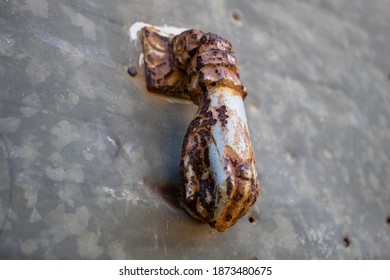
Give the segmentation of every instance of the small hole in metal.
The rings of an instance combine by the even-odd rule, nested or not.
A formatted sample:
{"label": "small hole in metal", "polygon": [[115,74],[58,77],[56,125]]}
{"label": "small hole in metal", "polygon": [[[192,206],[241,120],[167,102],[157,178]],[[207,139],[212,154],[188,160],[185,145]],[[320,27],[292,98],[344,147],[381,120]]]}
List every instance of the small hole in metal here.
{"label": "small hole in metal", "polygon": [[241,19],[239,14],[236,10],[234,13],[233,11],[233,16],[234,20],[239,21],[241,20],[239,19]]}
{"label": "small hole in metal", "polygon": [[390,225],[390,216],[388,216],[386,220],[387,224]]}
{"label": "small hole in metal", "polygon": [[348,236],[344,236],[343,239],[344,246],[346,247],[346,248],[350,246],[351,242]]}
{"label": "small hole in metal", "polygon": [[248,219],[249,223],[254,223],[255,221],[256,220],[252,217],[249,217]]}
{"label": "small hole in metal", "polygon": [[232,16],[235,23],[239,23],[241,22],[241,18],[242,18],[241,14],[238,10],[234,10],[232,13]]}

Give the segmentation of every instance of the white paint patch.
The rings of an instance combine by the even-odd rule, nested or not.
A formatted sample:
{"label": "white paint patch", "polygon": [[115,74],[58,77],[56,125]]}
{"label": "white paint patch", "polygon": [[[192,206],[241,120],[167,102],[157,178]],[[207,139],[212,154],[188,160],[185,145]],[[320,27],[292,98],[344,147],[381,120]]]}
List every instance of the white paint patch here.
{"label": "white paint patch", "polygon": [[152,25],[142,22],[135,22],[129,29],[130,42],[138,39],[138,33],[143,27],[147,26],[151,26]]}
{"label": "white paint patch", "polygon": [[[165,26],[154,26],[150,24],[142,22],[136,22],[129,28],[129,32],[130,42],[134,42],[136,43],[140,37],[138,33],[140,32],[142,28],[146,26],[153,27],[154,27],[167,34],[177,35],[189,29],[190,28],[183,28],[171,26],[163,25]],[[144,54],[145,53],[141,52],[138,60],[139,66],[143,65],[144,61]]]}
{"label": "white paint patch", "polygon": [[140,66],[144,64],[144,54],[145,53],[141,52],[139,58],[139,62],[138,60],[139,66]]}
{"label": "white paint patch", "polygon": [[142,22],[135,22],[129,29],[130,42],[138,39],[138,34],[141,29],[146,26],[153,27],[162,31],[163,32],[174,35],[177,35],[189,29],[190,28],[183,28],[171,26],[167,26],[166,24],[163,26],[154,26],[150,24]]}

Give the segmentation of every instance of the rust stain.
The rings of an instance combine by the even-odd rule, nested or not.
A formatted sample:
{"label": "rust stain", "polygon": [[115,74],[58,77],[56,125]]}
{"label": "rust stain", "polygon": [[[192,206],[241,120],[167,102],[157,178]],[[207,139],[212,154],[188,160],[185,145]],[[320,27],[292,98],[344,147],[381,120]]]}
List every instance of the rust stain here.
{"label": "rust stain", "polygon": [[[198,111],[188,128],[183,143],[180,167],[181,188],[180,193],[180,199],[186,211],[193,217],[209,224],[221,232],[234,225],[241,217],[245,215],[255,202],[259,194],[259,184],[258,177],[255,167],[255,161],[245,116],[244,107],[242,103],[248,93],[239,78],[239,72],[234,50],[230,42],[215,34],[193,29],[185,31],[177,36],[166,34],[152,27],[143,27],[143,42],[145,58],[145,65],[146,85],[149,91],[180,98],[190,99],[199,106]],[[179,196],[176,192],[173,197],[166,188],[160,187],[167,196],[175,199]]]}

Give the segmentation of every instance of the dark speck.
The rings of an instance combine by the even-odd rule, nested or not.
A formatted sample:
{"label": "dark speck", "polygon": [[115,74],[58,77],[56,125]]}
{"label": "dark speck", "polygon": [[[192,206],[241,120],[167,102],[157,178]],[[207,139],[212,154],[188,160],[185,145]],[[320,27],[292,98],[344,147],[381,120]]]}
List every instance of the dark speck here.
{"label": "dark speck", "polygon": [[234,11],[232,15],[234,20],[237,22],[240,22],[241,18],[241,17],[240,13],[236,10],[237,11]]}
{"label": "dark speck", "polygon": [[351,242],[350,241],[349,237],[348,236],[344,236],[343,238],[343,242],[345,247],[349,247]]}
{"label": "dark speck", "polygon": [[133,77],[137,75],[137,69],[135,67],[131,66],[132,67],[129,67],[127,71],[129,72],[127,73]]}

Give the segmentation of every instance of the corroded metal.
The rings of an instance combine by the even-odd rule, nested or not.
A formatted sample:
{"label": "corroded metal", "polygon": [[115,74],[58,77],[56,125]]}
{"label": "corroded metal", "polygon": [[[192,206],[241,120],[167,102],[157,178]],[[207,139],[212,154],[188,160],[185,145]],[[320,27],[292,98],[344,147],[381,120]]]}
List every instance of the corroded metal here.
{"label": "corroded metal", "polygon": [[239,73],[234,51],[230,42],[213,33],[204,33],[198,30],[188,30],[176,36],[164,33],[151,27],[145,27],[143,31],[146,77],[148,90],[182,98],[189,98],[200,107],[188,128],[185,136],[181,155],[180,174],[183,186],[182,197],[183,206],[190,215],[197,219],[208,223],[213,227],[222,232],[236,223],[238,219],[245,215],[257,199],[259,192],[259,185],[254,156],[247,125],[247,121],[243,101],[247,93],[239,78]]}

